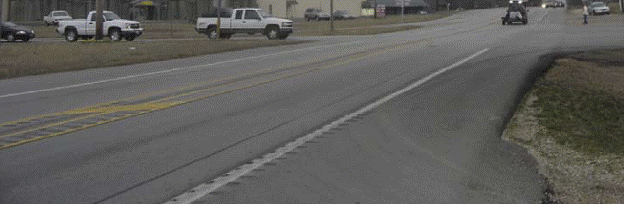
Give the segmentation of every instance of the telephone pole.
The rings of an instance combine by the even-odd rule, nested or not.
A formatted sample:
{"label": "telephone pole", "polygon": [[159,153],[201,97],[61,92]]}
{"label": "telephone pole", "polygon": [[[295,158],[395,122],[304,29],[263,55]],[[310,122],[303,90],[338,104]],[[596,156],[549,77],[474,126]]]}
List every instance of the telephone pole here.
{"label": "telephone pole", "polygon": [[216,27],[217,35],[218,35],[216,39],[219,39],[221,35],[220,24],[221,26],[221,12],[222,0],[218,0],[217,18],[217,29]]}
{"label": "telephone pole", "polygon": [[1,0],[2,2],[1,8],[2,7],[0,22],[1,21],[8,21],[9,19],[9,0]]}
{"label": "telephone pole", "polygon": [[333,13],[334,8],[333,6],[334,0],[330,0],[330,27],[331,33],[334,33],[335,29],[334,31],[334,18]]}
{"label": "telephone pole", "polygon": [[96,0],[96,40],[102,40],[103,36],[103,11],[104,1],[106,0]]}
{"label": "telephone pole", "polygon": [[377,19],[377,0],[374,0],[374,6],[373,4],[374,12],[374,19]]}

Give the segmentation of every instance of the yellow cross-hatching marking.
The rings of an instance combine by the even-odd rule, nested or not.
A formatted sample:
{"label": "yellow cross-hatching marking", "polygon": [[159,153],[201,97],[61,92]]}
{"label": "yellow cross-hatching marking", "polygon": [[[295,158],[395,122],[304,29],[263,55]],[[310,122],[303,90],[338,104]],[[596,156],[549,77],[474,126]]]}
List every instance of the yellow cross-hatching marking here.
{"label": "yellow cross-hatching marking", "polygon": [[[0,136],[0,138],[13,136],[65,124],[90,118],[101,115],[125,111],[138,111],[135,113],[131,113],[101,121],[96,123],[68,129],[64,131],[41,136],[8,144],[0,147],[0,150],[51,137],[62,135],[73,132],[90,128],[96,126],[159,110],[165,109],[218,95],[258,86],[264,84],[284,79],[298,76],[319,70],[327,69],[342,65],[365,58],[389,52],[389,51],[403,48],[410,45],[425,40],[417,40],[395,45],[387,46],[380,48],[381,50],[359,52],[353,55],[349,55],[346,59],[326,66],[309,69],[295,73],[263,81],[252,83],[254,79],[250,79],[241,81],[226,83],[219,86],[184,93],[139,104],[127,105],[114,105],[115,103],[129,99],[138,98],[136,96],[101,104],[94,106],[57,113],[49,115],[55,115],[88,114],[88,115],[72,119],[45,125],[22,131]],[[251,84],[246,85],[232,89],[206,95],[201,95],[185,100],[176,101],[165,103],[161,101],[169,100],[205,91],[209,91],[217,88],[236,83],[246,83],[251,82]],[[260,73],[268,71],[281,70],[303,66],[311,61],[306,61],[286,68],[282,67],[263,69],[258,71],[248,72],[242,76]],[[211,83],[233,79],[234,77],[217,80],[210,82],[204,82],[181,88],[169,89],[172,90],[183,90],[190,87],[198,87],[200,84]],[[3,124],[13,124],[46,116],[38,116],[7,123]],[[161,90],[160,93],[165,93]]]}
{"label": "yellow cross-hatching marking", "polygon": [[157,110],[166,108],[170,107],[175,104],[140,104],[136,105],[119,106],[105,107],[99,107],[80,109],[59,113],[62,114],[76,114],[93,113],[88,115],[81,117],[69,120],[59,122],[45,125],[27,130],[12,133],[0,136],[0,138],[13,136],[25,133],[39,130],[60,125],[71,122],[78,121],[96,116],[101,115],[123,111],[142,111]]}

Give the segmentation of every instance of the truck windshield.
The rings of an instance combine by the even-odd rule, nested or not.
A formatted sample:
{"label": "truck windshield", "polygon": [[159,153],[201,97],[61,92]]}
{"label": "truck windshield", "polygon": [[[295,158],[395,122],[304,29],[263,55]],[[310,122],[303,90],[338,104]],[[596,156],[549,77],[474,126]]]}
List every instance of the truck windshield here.
{"label": "truck windshield", "polygon": [[598,3],[594,3],[593,2],[592,7],[601,7],[605,6],[605,4],[601,2],[596,2]]}
{"label": "truck windshield", "polygon": [[263,17],[262,18],[274,17],[272,15],[262,10],[258,10],[259,14]]}
{"label": "truck windshield", "polygon": [[68,16],[68,13],[66,12],[55,12],[54,11],[53,16]]}
{"label": "truck windshield", "polygon": [[105,13],[103,14],[106,20],[108,21],[118,19],[122,19],[119,16],[114,13]]}

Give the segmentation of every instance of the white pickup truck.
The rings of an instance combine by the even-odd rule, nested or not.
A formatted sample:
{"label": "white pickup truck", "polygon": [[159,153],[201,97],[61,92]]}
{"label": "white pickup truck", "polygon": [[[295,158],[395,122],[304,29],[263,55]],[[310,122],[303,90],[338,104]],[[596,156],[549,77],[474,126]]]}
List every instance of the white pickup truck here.
{"label": "white pickup truck", "polygon": [[44,22],[49,26],[50,25],[58,25],[58,22],[64,20],[69,20],[73,18],[65,11],[58,10],[60,11],[51,11],[49,15],[43,17]]}
{"label": "white pickup truck", "polygon": [[[104,21],[103,22],[103,36],[109,36],[112,41],[120,41],[123,37],[130,42],[143,33],[140,23],[135,21],[124,20],[114,13],[109,11],[104,11],[103,14]],[[59,21],[59,25],[56,31],[62,35],[64,35],[66,40],[70,42],[75,42],[78,38],[89,39],[94,37],[96,33],[96,11],[91,11],[88,15],[87,19],[80,19]]]}
{"label": "white pickup truck", "polygon": [[217,30],[217,17],[216,13],[204,15],[197,20],[196,28],[195,28],[198,33],[206,33],[210,39],[225,38],[229,38],[236,33],[249,33],[247,34],[261,33],[267,36],[269,40],[280,39],[286,39],[293,31],[293,23],[291,20],[276,18],[271,16],[262,10],[257,8],[240,8],[236,9],[226,9],[222,10],[221,15],[220,29],[221,33],[219,34]]}

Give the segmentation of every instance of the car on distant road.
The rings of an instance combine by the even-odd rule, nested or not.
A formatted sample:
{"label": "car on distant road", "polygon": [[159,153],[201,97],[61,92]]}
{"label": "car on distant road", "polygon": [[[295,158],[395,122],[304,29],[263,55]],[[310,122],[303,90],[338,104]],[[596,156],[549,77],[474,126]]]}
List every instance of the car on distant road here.
{"label": "car on distant road", "polygon": [[346,11],[342,10],[341,10],[334,12],[333,17],[333,18],[337,20],[351,19],[355,19],[356,17],[355,15],[351,14]]}
{"label": "car on distant road", "polygon": [[[269,40],[280,39],[286,39],[293,31],[293,23],[291,20],[278,18],[272,16],[261,9],[255,8],[237,8],[237,9],[222,11],[221,14],[220,27],[217,26],[217,21],[216,14],[208,14],[203,17],[198,18],[195,30],[199,33],[206,33],[210,39],[224,38],[228,40],[233,34],[240,33],[245,33],[249,34],[256,33],[261,33],[267,36]],[[219,32],[217,28],[220,28],[220,34]]]}
{"label": "car on distant road", "polygon": [[51,11],[50,14],[47,15],[43,17],[43,19],[47,26],[52,25],[58,25],[58,22],[64,20],[69,20],[74,19],[65,11],[60,10],[58,11]]}
{"label": "car on distant road", "polygon": [[329,13],[323,11],[323,10],[316,8],[308,8],[305,12],[304,17],[307,21],[314,20],[320,21],[321,20],[330,20],[331,17]]}
{"label": "car on distant road", "polygon": [[590,15],[610,14],[610,8],[607,6],[602,2],[594,2],[592,3],[591,3],[589,7],[588,7]]}
{"label": "car on distant road", "polygon": [[35,35],[34,31],[30,28],[26,26],[22,26],[15,24],[11,22],[0,22],[0,28],[1,32],[0,34],[0,38],[12,42],[17,40],[21,40],[25,42],[35,37]]}
{"label": "car on distant road", "polygon": [[[121,19],[117,14],[109,11],[103,11],[103,35],[108,37],[113,41],[119,41],[124,38],[128,41],[132,41],[143,33],[143,29],[139,22]],[[87,19],[77,19],[60,21],[56,31],[62,35],[64,35],[66,40],[70,42],[74,42],[79,38],[87,39],[92,38],[96,35],[96,11],[92,11],[87,15]]]}

